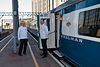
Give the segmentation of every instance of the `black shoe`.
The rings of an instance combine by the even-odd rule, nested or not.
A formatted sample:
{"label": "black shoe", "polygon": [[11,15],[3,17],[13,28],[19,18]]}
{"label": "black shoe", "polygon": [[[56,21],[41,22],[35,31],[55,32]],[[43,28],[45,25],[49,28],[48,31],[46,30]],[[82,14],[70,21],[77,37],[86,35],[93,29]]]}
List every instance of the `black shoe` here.
{"label": "black shoe", "polygon": [[40,54],[42,56],[45,54],[42,54],[44,53]]}
{"label": "black shoe", "polygon": [[22,53],[25,55],[26,55],[26,53]]}
{"label": "black shoe", "polygon": [[22,54],[19,54],[19,56],[22,56]]}
{"label": "black shoe", "polygon": [[48,56],[42,56],[42,58],[46,58]]}

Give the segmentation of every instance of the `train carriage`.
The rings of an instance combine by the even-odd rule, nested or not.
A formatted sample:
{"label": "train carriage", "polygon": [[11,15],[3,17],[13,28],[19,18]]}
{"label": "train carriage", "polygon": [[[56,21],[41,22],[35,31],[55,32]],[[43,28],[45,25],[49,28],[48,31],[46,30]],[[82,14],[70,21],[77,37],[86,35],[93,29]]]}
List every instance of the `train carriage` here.
{"label": "train carriage", "polygon": [[65,58],[74,64],[75,64],[80,67],[99,67],[100,65],[100,35],[100,1],[98,0],[74,0],[72,1],[68,0],[70,1],[63,4],[50,12],[55,15],[55,23],[54,21],[55,27],[55,45],[58,45],[59,51],[64,57]]}

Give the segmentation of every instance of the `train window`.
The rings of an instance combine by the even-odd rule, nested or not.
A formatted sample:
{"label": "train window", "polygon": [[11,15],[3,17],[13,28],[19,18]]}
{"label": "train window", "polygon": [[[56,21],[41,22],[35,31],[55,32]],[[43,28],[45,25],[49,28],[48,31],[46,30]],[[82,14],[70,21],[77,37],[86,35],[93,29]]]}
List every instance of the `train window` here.
{"label": "train window", "polygon": [[95,8],[97,9],[94,9],[82,12],[79,14],[79,18],[78,29],[78,34],[83,35],[94,37],[100,37],[100,8]]}
{"label": "train window", "polygon": [[48,31],[50,31],[50,19],[47,19],[47,21]]}

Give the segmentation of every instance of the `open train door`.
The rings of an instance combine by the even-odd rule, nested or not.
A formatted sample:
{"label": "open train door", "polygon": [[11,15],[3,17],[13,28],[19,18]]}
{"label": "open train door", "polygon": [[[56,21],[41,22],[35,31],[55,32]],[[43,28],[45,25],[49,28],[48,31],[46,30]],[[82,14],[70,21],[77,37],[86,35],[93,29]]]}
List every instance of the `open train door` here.
{"label": "open train door", "polygon": [[50,25],[48,24],[49,29],[48,27],[49,31],[49,36],[48,34],[49,37],[47,43],[47,48],[51,49],[56,48],[55,41],[55,14],[53,13],[49,15],[50,19]]}
{"label": "open train door", "polygon": [[[41,19],[44,19],[46,23],[46,24],[48,27],[48,31],[49,33],[47,43],[47,48],[49,49],[56,48],[55,43],[55,15],[54,14],[50,14],[49,17],[40,17],[39,21],[41,21]],[[39,36],[39,48],[42,49],[42,47],[41,38]],[[40,27],[40,22],[39,25]]]}

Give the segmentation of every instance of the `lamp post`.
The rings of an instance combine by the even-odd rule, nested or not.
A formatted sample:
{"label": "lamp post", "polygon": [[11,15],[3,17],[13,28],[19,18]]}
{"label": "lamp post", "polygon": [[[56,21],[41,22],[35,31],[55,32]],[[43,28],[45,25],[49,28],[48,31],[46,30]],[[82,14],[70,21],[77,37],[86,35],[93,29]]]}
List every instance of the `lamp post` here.
{"label": "lamp post", "polygon": [[13,38],[14,36],[13,43],[13,52],[16,53],[16,47],[18,39],[17,37],[17,33],[19,24],[19,20],[18,9],[18,0],[12,0],[12,5],[13,17]]}

